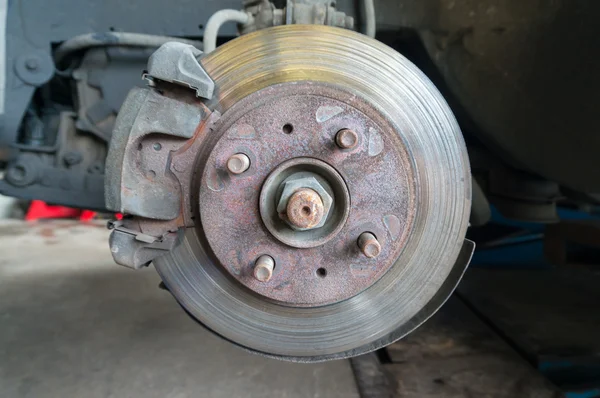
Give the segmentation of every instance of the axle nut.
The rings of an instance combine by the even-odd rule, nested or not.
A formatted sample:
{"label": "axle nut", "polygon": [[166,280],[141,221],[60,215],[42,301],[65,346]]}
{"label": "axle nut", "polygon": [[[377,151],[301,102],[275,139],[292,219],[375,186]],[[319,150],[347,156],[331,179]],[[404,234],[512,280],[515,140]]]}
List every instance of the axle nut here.
{"label": "axle nut", "polygon": [[322,227],[325,223],[329,214],[333,207],[333,199],[324,186],[314,177],[305,175],[296,179],[292,179],[285,182],[277,206],[277,211],[281,219],[289,225],[293,230],[303,231]]}
{"label": "axle nut", "polygon": [[294,226],[301,229],[310,229],[321,223],[324,215],[324,207],[322,199],[317,192],[309,188],[298,189],[289,199],[286,210],[288,221]]}

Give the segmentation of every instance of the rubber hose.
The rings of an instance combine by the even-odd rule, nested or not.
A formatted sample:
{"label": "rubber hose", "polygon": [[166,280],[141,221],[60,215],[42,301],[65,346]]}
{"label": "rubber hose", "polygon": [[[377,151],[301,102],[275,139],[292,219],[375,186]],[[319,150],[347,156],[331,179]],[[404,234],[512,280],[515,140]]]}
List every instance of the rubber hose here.
{"label": "rubber hose", "polygon": [[85,34],[74,37],[65,41],[56,49],[54,54],[55,64],[59,65],[66,57],[74,52],[82,50],[87,48],[109,46],[142,47],[159,47],[166,42],[175,41],[192,45],[202,50],[202,42],[172,37],[134,33],[118,32],[107,32],[105,33],[97,33]]}

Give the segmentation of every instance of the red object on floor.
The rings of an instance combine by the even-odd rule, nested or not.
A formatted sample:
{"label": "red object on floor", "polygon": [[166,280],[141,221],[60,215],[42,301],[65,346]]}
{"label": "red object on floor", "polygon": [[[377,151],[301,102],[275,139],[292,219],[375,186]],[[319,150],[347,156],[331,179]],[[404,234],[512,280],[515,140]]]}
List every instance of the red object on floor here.
{"label": "red object on floor", "polygon": [[42,219],[61,218],[78,218],[83,221],[87,221],[91,220],[96,216],[96,212],[88,210],[83,210],[60,206],[49,205],[42,201],[38,200],[33,200],[31,203],[24,220],[31,221]]}
{"label": "red object on floor", "polygon": [[96,216],[96,212],[89,210],[83,210],[79,218],[82,221],[88,221],[93,220]]}

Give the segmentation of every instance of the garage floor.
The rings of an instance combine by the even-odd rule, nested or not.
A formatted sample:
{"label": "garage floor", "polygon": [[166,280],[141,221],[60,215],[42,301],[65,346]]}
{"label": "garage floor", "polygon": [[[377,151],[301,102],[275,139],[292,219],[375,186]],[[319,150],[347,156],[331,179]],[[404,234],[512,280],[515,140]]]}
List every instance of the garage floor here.
{"label": "garage floor", "polygon": [[249,354],[210,334],[188,318],[168,293],[158,288],[159,279],[153,269],[134,271],[117,266],[112,262],[107,243],[108,232],[103,225],[86,226],[71,222],[54,222],[29,225],[19,222],[0,223],[0,397],[117,397],[174,398],[199,397],[359,397],[348,360],[309,365],[286,363]]}

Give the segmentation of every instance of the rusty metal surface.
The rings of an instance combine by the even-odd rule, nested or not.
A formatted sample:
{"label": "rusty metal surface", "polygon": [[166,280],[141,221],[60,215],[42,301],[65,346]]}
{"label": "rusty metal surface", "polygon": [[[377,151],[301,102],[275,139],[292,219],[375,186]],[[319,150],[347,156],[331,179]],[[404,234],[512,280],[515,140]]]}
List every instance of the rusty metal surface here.
{"label": "rusty metal surface", "polygon": [[[295,306],[271,299],[242,285],[219,262],[220,257],[200,228],[188,228],[180,245],[154,263],[166,285],[185,309],[207,327],[227,339],[254,352],[296,361],[318,361],[356,355],[376,349],[402,336],[420,323],[424,313],[441,304],[440,286],[454,286],[457,263],[468,221],[470,202],[470,172],[465,149],[458,125],[440,94],[426,77],[407,60],[384,45],[361,35],[344,30],[314,26],[285,26],[253,33],[233,40],[200,61],[216,84],[215,98],[207,103],[209,108],[219,110],[223,116],[213,132],[207,136],[199,150],[194,169],[199,184],[204,181],[220,192],[235,178],[251,180],[254,174],[262,172],[256,165],[257,154],[248,154],[252,166],[240,176],[232,176],[222,167],[207,163],[221,136],[222,128],[245,115],[245,111],[234,117],[231,110],[252,93],[284,83],[320,87],[332,86],[351,94],[341,103],[360,108],[361,103],[371,105],[366,109],[359,109],[379,126],[389,126],[389,130],[358,144],[372,158],[384,153],[389,141],[395,146],[406,149],[414,179],[416,209],[412,226],[395,263],[368,288],[347,299],[320,306]],[[345,179],[369,180],[364,170],[352,167],[353,150],[341,150],[331,162]],[[293,262],[312,249],[302,249],[282,258],[275,258],[274,279],[280,261]],[[313,114],[324,123],[338,115],[337,109],[328,107]],[[279,132],[292,140],[303,135],[276,120]],[[382,218],[383,226],[398,232],[401,220],[396,216]],[[249,145],[245,138],[264,131],[242,128],[239,132],[239,146]],[[264,254],[262,246],[255,246],[249,256],[255,260]],[[258,216],[254,210],[237,221],[241,225]],[[249,183],[246,191],[240,190],[240,195],[258,195],[254,186]],[[215,223],[225,223],[230,215],[226,211]],[[387,241],[382,244],[382,256],[391,249]],[[392,178],[392,174],[386,174],[373,185]],[[314,278],[315,283],[327,281],[331,274],[327,272],[324,279]],[[296,147],[307,151],[311,149],[310,142]],[[379,239],[384,234],[367,226]],[[196,208],[196,216],[201,218],[202,209]],[[205,175],[199,173],[212,168],[213,172]],[[224,167],[226,156],[217,163]],[[265,236],[270,236],[264,227],[260,227]],[[382,191],[372,190],[372,198]],[[376,107],[376,115],[367,114]],[[199,187],[190,194],[198,195]],[[355,239],[352,247],[359,250]]]}
{"label": "rusty metal surface", "polygon": [[353,149],[357,145],[359,141],[359,137],[357,133],[350,129],[344,128],[337,133],[335,138],[336,140],[336,144],[342,149]]}
{"label": "rusty metal surface", "polygon": [[[259,201],[259,208],[263,223],[270,233],[280,241],[290,246],[298,248],[308,248],[320,246],[334,237],[344,225],[350,210],[350,197],[347,186],[343,178],[332,166],[318,159],[305,157],[299,157],[284,162],[274,169],[263,183]],[[285,214],[285,197],[295,190],[303,187],[313,189],[318,193],[323,201],[324,208],[327,212],[327,218],[310,230],[303,230],[290,223]]]}
{"label": "rusty metal surface", "polygon": [[[208,110],[200,101],[186,101],[186,97],[182,95],[173,98],[156,90],[136,88],[129,93],[124,109],[117,118],[113,140],[111,142],[107,163],[107,182],[106,199],[107,205],[111,210],[157,220],[171,220],[179,216],[182,198],[179,190],[177,181],[167,167],[170,153],[184,144],[185,140],[193,137],[201,120],[206,117]],[[182,92],[175,90],[175,94]]]}
{"label": "rusty metal surface", "polygon": [[[318,159],[305,157],[298,157],[284,162],[275,168],[263,183],[259,201],[260,212],[264,224],[274,237],[282,242],[297,248],[306,248],[320,246],[336,235],[347,219],[350,208],[350,196],[345,181],[337,171],[330,165]],[[316,191],[323,203],[324,217],[311,230],[299,228],[289,221],[286,213],[288,199],[296,190],[306,188]],[[286,224],[292,227],[287,229]]]}
{"label": "rusty metal surface", "polygon": [[301,229],[311,229],[317,227],[327,216],[323,205],[323,201],[317,192],[309,188],[301,188],[294,192],[288,200],[285,210],[285,216],[290,223],[294,226]]}
{"label": "rusty metal surface", "polygon": [[[334,204],[333,191],[330,184],[320,175],[308,172],[300,172],[292,175],[284,180],[276,191],[269,196],[266,181],[264,185],[260,196],[265,196],[265,200],[271,201],[271,205],[276,202],[275,210],[283,221],[289,224],[291,228],[300,231],[319,228],[325,225]],[[277,180],[279,172],[281,165],[270,174]],[[303,159],[307,162],[315,162],[315,159]],[[287,165],[298,160],[298,159],[283,163]],[[328,164],[325,168],[335,172]],[[345,185],[344,181],[339,181],[341,185]],[[263,218],[269,214],[262,214]],[[303,203],[308,207],[303,207]]]}
{"label": "rusty metal surface", "polygon": [[[203,141],[212,130],[214,124],[220,117],[219,111],[211,112],[205,108],[200,107],[203,111],[204,118],[195,129],[192,138],[186,141],[166,135],[146,134],[141,137],[134,135],[128,137],[128,149],[135,143],[138,153],[145,150],[146,156],[137,157],[134,170],[126,169],[137,173],[141,170],[153,169],[162,170],[164,174],[169,176],[169,193],[177,198],[175,209],[171,208],[165,211],[178,211],[173,213],[174,217],[168,220],[159,220],[142,217],[127,217],[122,220],[126,230],[115,228],[112,233],[109,242],[114,261],[121,265],[136,269],[148,266],[150,262],[165,254],[179,243],[184,228],[194,226],[192,203],[196,196],[192,195],[195,173],[193,166],[197,153]],[[136,197],[139,202],[149,201],[156,202],[161,198],[147,197],[146,192],[138,187],[121,186],[122,195]],[[141,235],[155,237],[154,241],[145,242],[140,239]],[[173,204],[163,200],[162,205],[167,207]],[[135,122],[131,130],[136,132]]]}
{"label": "rusty metal surface", "polygon": [[186,89],[170,84],[155,82],[156,88],[135,88],[130,93],[117,120],[108,158],[106,200],[109,207],[128,216],[113,230],[110,240],[110,248],[116,263],[136,269],[147,266],[151,261],[167,252],[177,243],[178,229],[193,226],[191,186],[194,174],[193,164],[201,144],[220,115],[218,111],[212,112]]}
{"label": "rusty metal surface", "polygon": [[[214,134],[220,137],[207,160],[200,189],[200,214],[202,229],[215,255],[231,275],[247,287],[266,297],[292,305],[313,306],[328,304],[349,298],[370,286],[385,273],[398,257],[410,232],[415,210],[415,196],[414,175],[409,156],[397,133],[376,110],[353,94],[326,84],[295,83],[275,86],[256,92],[229,110],[222,118],[224,122]],[[278,214],[269,217],[278,201],[271,195],[261,195],[261,186],[278,175],[275,170],[281,163],[287,172],[287,159],[295,159],[292,164],[300,168],[312,166],[314,173],[319,174],[319,160],[338,171],[350,192],[349,214],[336,224],[307,231],[295,231],[280,220]],[[362,255],[357,244],[358,236],[365,231],[375,232],[384,247],[376,260]],[[254,261],[260,254],[268,254],[276,260],[277,265],[268,284],[258,281],[253,276]],[[242,175],[225,175],[227,161],[234,153],[246,153],[252,160],[250,170]],[[341,151],[335,142],[336,133],[344,128],[350,128],[358,134],[360,143],[352,150]],[[289,240],[308,236],[313,247],[295,248],[281,242],[278,232],[288,231]],[[339,200],[340,194],[333,192],[333,212],[346,210]],[[286,124],[294,127],[289,135],[282,130]],[[316,274],[319,268],[325,269],[326,277]],[[217,184],[213,176],[224,176]]]}

